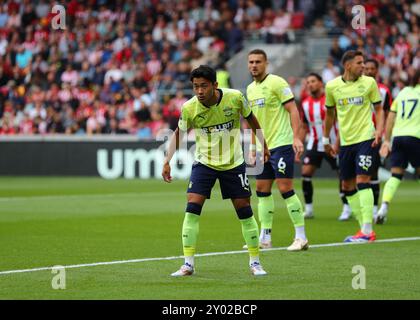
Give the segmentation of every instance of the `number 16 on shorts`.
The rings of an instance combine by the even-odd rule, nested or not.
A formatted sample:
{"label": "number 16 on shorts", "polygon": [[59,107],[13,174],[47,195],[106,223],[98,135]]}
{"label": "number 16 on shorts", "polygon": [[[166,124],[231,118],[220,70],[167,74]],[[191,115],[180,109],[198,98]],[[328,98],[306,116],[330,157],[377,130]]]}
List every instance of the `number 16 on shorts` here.
{"label": "number 16 on shorts", "polygon": [[242,174],[238,174],[239,177],[241,181],[242,188],[248,191],[249,191],[249,180],[246,173]]}

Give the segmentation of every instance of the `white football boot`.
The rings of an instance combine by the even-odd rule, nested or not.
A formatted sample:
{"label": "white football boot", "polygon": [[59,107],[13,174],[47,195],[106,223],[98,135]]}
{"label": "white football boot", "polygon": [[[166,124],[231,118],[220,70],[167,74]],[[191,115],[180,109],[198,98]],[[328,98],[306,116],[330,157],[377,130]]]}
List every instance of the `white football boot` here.
{"label": "white football boot", "polygon": [[267,273],[262,267],[260,263],[258,262],[253,262],[250,266],[251,273],[256,276],[260,276],[268,274]]}
{"label": "white football boot", "polygon": [[176,277],[186,276],[190,276],[193,275],[194,271],[194,267],[187,263],[185,263],[185,264],[181,266],[179,270],[171,274],[171,276]]}
{"label": "white football boot", "polygon": [[295,238],[293,242],[287,249],[287,251],[301,251],[306,250],[309,248],[309,244],[308,240],[304,240],[299,238]]}

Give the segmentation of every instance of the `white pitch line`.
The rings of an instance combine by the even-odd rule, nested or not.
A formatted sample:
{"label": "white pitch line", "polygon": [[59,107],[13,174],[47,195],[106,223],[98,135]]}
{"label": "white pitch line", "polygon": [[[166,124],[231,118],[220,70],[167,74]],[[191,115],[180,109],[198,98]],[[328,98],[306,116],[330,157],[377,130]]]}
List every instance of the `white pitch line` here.
{"label": "white pitch line", "polygon": [[[28,269],[1,271],[0,274],[1,275],[20,273],[24,273],[40,271],[52,270],[54,268],[61,267],[65,269],[78,268],[98,266],[119,264],[136,263],[154,261],[175,260],[184,258],[182,256],[172,256],[168,257],[164,257],[148,258],[125,260],[105,262],[101,262],[84,264],[70,265],[64,266],[44,267]],[[196,254],[195,257],[215,256],[224,255],[247,253],[247,250],[240,250],[238,251],[214,252],[210,253]],[[420,240],[420,237],[408,237],[404,238],[396,238],[377,240],[373,243],[385,243],[394,242],[411,241],[415,241]],[[320,244],[310,245],[310,248],[333,247],[352,245],[360,244],[362,243],[347,243],[342,242],[338,243],[334,243]],[[279,251],[286,250],[288,247],[276,247],[278,248],[263,249],[260,251]]]}

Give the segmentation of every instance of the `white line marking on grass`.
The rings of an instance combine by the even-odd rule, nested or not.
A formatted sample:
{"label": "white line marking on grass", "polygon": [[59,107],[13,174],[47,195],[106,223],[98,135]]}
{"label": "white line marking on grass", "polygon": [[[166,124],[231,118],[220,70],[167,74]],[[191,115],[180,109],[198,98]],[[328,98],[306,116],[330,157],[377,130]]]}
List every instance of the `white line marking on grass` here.
{"label": "white line marking on grass", "polygon": [[[166,257],[148,258],[125,260],[105,262],[90,263],[84,264],[71,265],[63,266],[65,269],[78,268],[108,265],[135,263],[154,261],[175,260],[184,258],[181,256],[169,256],[171,257]],[[52,270],[53,267],[41,267],[39,268],[25,269],[17,270],[1,271],[0,275],[20,273],[24,273],[40,271]],[[214,256],[247,253],[247,250],[239,250],[237,251],[215,252],[210,253],[196,254],[195,257],[199,257]],[[396,238],[377,240],[373,243],[385,243],[394,242],[411,241],[415,241],[420,240],[420,237],[408,237],[404,238]],[[318,244],[310,245],[310,249],[311,248],[334,247],[352,245],[357,245],[362,243],[348,243],[341,242],[337,243]],[[279,251],[286,250],[288,247],[276,247],[278,248],[263,249],[260,251]]]}

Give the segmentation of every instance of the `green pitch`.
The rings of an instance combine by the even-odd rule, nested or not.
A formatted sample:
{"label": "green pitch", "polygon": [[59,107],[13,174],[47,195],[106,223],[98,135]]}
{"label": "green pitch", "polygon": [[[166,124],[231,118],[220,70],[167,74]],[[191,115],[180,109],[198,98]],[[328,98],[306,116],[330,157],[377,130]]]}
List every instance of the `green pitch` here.
{"label": "green pitch", "polygon": [[[248,272],[248,253],[196,257],[196,274],[188,278],[171,278],[169,274],[179,268],[184,260],[178,259],[104,265],[66,269],[66,290],[56,290],[52,288],[53,275],[50,270],[5,274],[1,272],[42,267],[74,265],[135,259],[182,256],[180,232],[186,203],[185,198],[186,181],[178,181],[168,184],[158,181],[123,180],[109,181],[93,178],[1,178],[0,183],[0,299],[420,299],[420,240],[398,242],[311,248],[306,252],[290,253],[283,250],[262,252],[262,262],[269,275],[257,279]],[[241,251],[243,243],[240,227],[230,201],[222,201],[218,186],[203,209],[197,253]],[[311,244],[338,243],[357,230],[356,221],[337,222],[341,207],[337,191],[337,181],[315,180],[315,219],[307,222],[307,234]],[[420,188],[414,181],[403,181],[393,203],[387,224],[375,227],[379,239],[420,237]],[[276,210],[274,224],[273,239],[275,247],[285,247],[291,243],[294,233],[282,199],[275,190]],[[360,264],[366,269],[366,289],[355,290],[352,286],[353,277],[352,268]],[[301,199],[300,180],[296,189]],[[256,212],[256,198],[253,196],[253,208]],[[255,191],[255,181],[251,180]]]}

